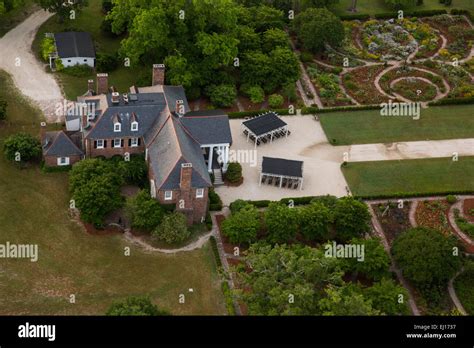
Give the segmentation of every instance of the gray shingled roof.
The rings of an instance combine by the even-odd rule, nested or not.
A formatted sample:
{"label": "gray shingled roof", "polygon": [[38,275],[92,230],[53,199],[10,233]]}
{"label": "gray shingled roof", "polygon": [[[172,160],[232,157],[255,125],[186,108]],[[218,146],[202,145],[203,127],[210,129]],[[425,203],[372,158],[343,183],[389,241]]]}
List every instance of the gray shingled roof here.
{"label": "gray shingled roof", "polygon": [[212,185],[205,163],[202,151],[198,143],[188,136],[180,124],[173,116],[169,116],[166,120],[158,135],[150,146],[148,153],[155,180],[156,188],[169,190],[179,188],[181,167],[181,163],[192,163],[193,167],[192,182],[192,187],[209,187]]}
{"label": "gray shingled roof", "polygon": [[191,133],[192,137],[202,145],[232,143],[232,138],[228,116],[223,111],[217,110],[209,111],[192,112],[188,113],[183,117],[180,120],[187,130]]}
{"label": "gray shingled roof", "polygon": [[188,102],[186,96],[184,88],[181,86],[169,86],[165,85],[164,84],[163,89],[169,109],[172,113],[176,111],[176,101],[179,100],[183,100],[185,109],[185,112],[189,112],[190,110]]}
{"label": "gray shingled roof", "polygon": [[83,155],[83,151],[79,149],[69,137],[62,131],[56,132],[47,132],[45,135],[45,139],[43,143],[43,154],[46,156],[50,156],[65,157],[77,155]]}
{"label": "gray shingled roof", "polygon": [[92,38],[90,34],[86,32],[63,32],[54,34],[56,45],[57,51],[60,58],[83,57],[96,58],[95,50]]}

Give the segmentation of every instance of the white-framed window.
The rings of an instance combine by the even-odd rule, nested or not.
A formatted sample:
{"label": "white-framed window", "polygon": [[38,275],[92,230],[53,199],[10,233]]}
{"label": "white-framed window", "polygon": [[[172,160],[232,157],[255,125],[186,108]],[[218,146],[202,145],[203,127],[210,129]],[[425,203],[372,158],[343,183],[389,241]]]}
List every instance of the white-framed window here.
{"label": "white-framed window", "polygon": [[58,167],[59,166],[66,166],[70,164],[70,160],[69,157],[59,157],[57,160]]}
{"label": "white-framed window", "polygon": [[172,198],[173,192],[171,191],[165,191],[164,199],[167,200],[172,200]]}
{"label": "white-framed window", "polygon": [[204,189],[202,188],[197,188],[196,191],[196,198],[203,198],[204,196]]}
{"label": "white-framed window", "polygon": [[131,138],[131,141],[130,146],[133,147],[138,147],[138,138]]}
{"label": "white-framed window", "polygon": [[138,131],[138,122],[135,121],[131,123],[131,131]]}
{"label": "white-framed window", "polygon": [[114,132],[121,132],[121,124],[117,122],[117,123],[114,124]]}
{"label": "white-framed window", "polygon": [[99,139],[98,141],[97,139],[97,148],[99,149],[103,149],[104,147],[104,141],[103,139]]}
{"label": "white-framed window", "polygon": [[120,148],[121,146],[121,139],[114,139],[113,146],[115,148]]}

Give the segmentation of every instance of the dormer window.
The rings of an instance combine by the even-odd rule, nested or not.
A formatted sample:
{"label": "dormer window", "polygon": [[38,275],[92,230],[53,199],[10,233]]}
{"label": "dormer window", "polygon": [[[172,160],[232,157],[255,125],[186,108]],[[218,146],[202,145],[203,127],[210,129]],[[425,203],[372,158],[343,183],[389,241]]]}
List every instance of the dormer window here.
{"label": "dormer window", "polygon": [[131,131],[138,131],[138,122],[135,121],[131,123]]}
{"label": "dormer window", "polygon": [[121,132],[121,125],[118,121],[117,123],[114,123],[114,132]]}

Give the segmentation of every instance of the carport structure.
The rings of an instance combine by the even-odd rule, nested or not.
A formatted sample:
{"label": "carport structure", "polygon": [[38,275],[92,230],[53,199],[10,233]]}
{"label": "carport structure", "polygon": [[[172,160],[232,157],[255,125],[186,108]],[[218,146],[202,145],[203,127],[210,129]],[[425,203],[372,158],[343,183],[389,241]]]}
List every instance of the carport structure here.
{"label": "carport structure", "polygon": [[290,160],[281,158],[263,157],[259,185],[260,187],[262,183],[276,186],[280,188],[303,189],[303,161]]}
{"label": "carport structure", "polygon": [[273,142],[274,138],[286,137],[292,133],[289,131],[287,123],[282,120],[275,112],[269,112],[243,122],[242,124],[243,132],[247,137],[247,141],[251,140],[255,142],[255,147],[262,143]]}

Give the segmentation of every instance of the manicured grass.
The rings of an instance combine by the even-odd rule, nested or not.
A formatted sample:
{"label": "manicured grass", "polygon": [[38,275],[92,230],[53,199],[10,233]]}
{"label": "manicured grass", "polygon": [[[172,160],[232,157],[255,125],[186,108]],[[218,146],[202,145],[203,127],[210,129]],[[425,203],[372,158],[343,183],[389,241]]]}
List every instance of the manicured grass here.
{"label": "manicured grass", "polygon": [[[25,259],[0,259],[0,315],[18,314],[47,315],[82,315],[103,314],[111,303],[130,295],[149,295],[158,306],[174,314],[225,314],[225,309],[223,297],[210,244],[199,250],[171,255],[144,252],[140,249],[125,242],[121,235],[92,236],[88,234],[68,216],[69,198],[67,173],[43,174],[36,164],[22,170],[5,160],[0,152],[0,244],[9,243],[39,244],[39,260],[35,263]],[[11,126],[0,123],[0,150],[7,135],[22,130],[38,135],[39,112],[20,97],[6,74],[0,72],[0,97],[9,100],[8,117]],[[186,304],[179,304],[178,297],[182,292],[186,297]],[[76,297],[76,304],[70,304],[68,298],[73,293]],[[127,246],[131,248],[131,256],[125,256],[123,250]],[[187,291],[193,287],[193,294]]]}
{"label": "manicured grass", "polygon": [[8,31],[15,27],[36,10],[40,7],[34,3],[34,0],[24,0],[24,4],[3,15],[0,15],[0,37],[4,36]]}
{"label": "manicured grass", "polygon": [[453,162],[451,158],[430,159],[391,161],[361,162],[350,163],[342,167],[342,171],[351,190],[353,195],[365,197],[411,195],[428,194],[445,194],[449,192],[474,191],[474,181],[472,175],[474,171],[474,157],[463,157],[457,162]]}
{"label": "manicured grass", "polygon": [[329,140],[336,139],[335,145],[342,145],[392,142],[470,138],[474,137],[474,117],[472,105],[460,105],[456,106],[432,107],[421,109],[421,116],[419,120],[404,116],[381,116],[379,110],[328,113],[320,115],[322,126]]}
{"label": "manicured grass", "polygon": [[474,268],[471,264],[471,266],[466,268],[465,272],[460,275],[456,279],[454,283],[455,290],[458,297],[467,313],[474,316]]}
{"label": "manicured grass", "polygon": [[[55,33],[70,30],[89,32],[93,38],[97,53],[116,54],[120,47],[120,42],[124,37],[109,36],[101,31],[100,27],[104,18],[101,6],[101,1],[89,1],[87,6],[78,14],[75,20],[68,20],[63,23],[58,22],[57,16],[53,16],[39,28],[32,46],[34,52],[40,61],[40,44],[45,34],[50,32]],[[109,86],[113,86],[120,92],[124,92],[128,91],[130,86],[136,84],[138,79],[146,73],[150,76],[150,84],[152,74],[151,67],[137,66],[139,67],[128,67],[122,66],[114,71],[97,71],[109,73]],[[66,97],[70,100],[76,100],[77,96],[84,94],[87,89],[87,83],[88,79],[95,79],[95,73],[82,77],[76,77],[62,73],[55,73],[56,76],[65,93]]]}
{"label": "manicured grass", "polygon": [[[471,0],[453,0],[451,6],[447,7],[439,3],[439,0],[424,0],[424,4],[421,6],[416,6],[406,10],[422,10],[445,9],[449,10],[453,8],[467,9],[474,13],[474,2]],[[386,5],[385,0],[358,0],[357,9],[359,14],[368,14],[372,15],[378,13],[388,12],[393,11],[390,7]],[[334,12],[338,14],[351,14],[346,10],[350,8],[353,0],[340,0],[338,4],[333,7]]]}

